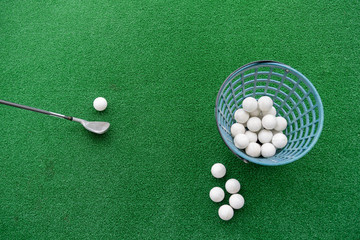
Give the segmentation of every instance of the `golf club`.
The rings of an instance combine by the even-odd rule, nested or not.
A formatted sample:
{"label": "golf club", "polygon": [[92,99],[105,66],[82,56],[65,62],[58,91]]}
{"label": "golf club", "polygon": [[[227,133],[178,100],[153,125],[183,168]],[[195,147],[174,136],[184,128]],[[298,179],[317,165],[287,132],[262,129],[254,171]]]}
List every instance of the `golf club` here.
{"label": "golf club", "polygon": [[106,132],[110,126],[110,123],[106,122],[90,121],[88,121],[81,119],[56,113],[43,110],[27,106],[14,103],[2,100],[0,100],[0,103],[3,104],[11,106],[28,110],[41,113],[48,115],[73,121],[81,123],[84,127],[86,129],[91,132],[98,134],[102,134]]}

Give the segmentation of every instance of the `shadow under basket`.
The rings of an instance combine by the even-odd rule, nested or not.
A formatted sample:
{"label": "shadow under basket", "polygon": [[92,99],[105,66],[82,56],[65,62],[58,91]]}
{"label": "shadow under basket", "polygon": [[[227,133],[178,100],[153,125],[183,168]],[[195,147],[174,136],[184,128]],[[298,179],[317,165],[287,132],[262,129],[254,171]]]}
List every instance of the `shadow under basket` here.
{"label": "shadow under basket", "polygon": [[[271,61],[258,61],[247,64],[241,67],[234,72],[225,80],[218,93],[216,101],[215,114],[218,129],[222,138],[231,151],[240,158],[247,161],[262,165],[272,166],[288,164],[299,159],[309,152],[318,140],[322,130],[324,118],[323,106],[319,95],[315,88],[307,78],[298,71],[282,63]],[[267,158],[256,158],[248,156],[244,151],[235,147],[230,131],[231,125],[236,122],[234,118],[234,114],[237,109],[242,107],[241,104],[246,97],[253,97],[258,100],[261,96],[269,96],[273,101],[277,112],[276,116],[282,116],[287,120],[288,125],[284,132],[288,139],[288,144],[282,149],[278,149],[273,157]]]}

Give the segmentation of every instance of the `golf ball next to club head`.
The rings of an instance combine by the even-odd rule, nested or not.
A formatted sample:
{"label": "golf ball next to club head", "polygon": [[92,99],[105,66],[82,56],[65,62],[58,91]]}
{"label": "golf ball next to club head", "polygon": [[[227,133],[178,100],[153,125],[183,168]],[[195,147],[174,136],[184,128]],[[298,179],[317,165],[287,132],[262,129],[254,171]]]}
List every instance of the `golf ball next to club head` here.
{"label": "golf ball next to club head", "polygon": [[98,111],[104,111],[107,107],[107,103],[106,99],[102,97],[100,97],[96,98],[93,102],[93,107]]}

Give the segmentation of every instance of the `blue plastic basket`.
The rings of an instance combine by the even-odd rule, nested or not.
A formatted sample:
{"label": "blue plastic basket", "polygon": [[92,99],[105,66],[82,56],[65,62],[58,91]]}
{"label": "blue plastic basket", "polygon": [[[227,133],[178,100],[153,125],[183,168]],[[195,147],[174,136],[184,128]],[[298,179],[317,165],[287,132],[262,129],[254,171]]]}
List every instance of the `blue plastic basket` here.
{"label": "blue plastic basket", "polygon": [[[215,115],[219,132],[225,143],[236,156],[245,160],[262,165],[273,166],[287,164],[299,159],[309,152],[318,140],[322,130],[324,118],[323,106],[319,95],[315,88],[307,78],[298,71],[280,62],[268,61],[258,61],[244,65],[231,74],[225,81],[219,90],[216,101]],[[241,104],[244,98],[251,96],[257,99],[265,95],[271,97],[277,112],[277,116],[282,116],[287,119],[288,125],[284,132],[288,138],[288,144],[282,149],[278,150],[274,156],[269,158],[254,158],[247,155],[243,151],[236,148],[234,144],[230,131],[231,124],[235,123],[234,114],[237,109],[241,108]]]}

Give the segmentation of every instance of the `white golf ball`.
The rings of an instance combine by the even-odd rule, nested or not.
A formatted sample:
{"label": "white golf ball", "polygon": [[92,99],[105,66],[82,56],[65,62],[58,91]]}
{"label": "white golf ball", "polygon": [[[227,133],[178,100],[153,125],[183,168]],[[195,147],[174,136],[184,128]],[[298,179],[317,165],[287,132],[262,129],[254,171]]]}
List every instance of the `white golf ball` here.
{"label": "white golf ball", "polygon": [[270,130],[274,129],[276,126],[277,122],[275,116],[268,114],[262,118],[262,125],[265,129]]}
{"label": "white golf ball", "polygon": [[280,116],[276,117],[276,122],[277,122],[275,127],[274,130],[278,131],[282,131],[286,129],[287,125],[287,120],[283,117]]}
{"label": "white golf ball", "polygon": [[220,202],[224,199],[225,195],[225,193],[223,189],[219,187],[215,187],[211,189],[209,195],[211,200],[215,202]]}
{"label": "white golf ball", "polygon": [[260,118],[256,117],[252,117],[248,120],[247,124],[247,128],[251,131],[253,132],[257,132],[261,129],[262,125],[262,120],[261,122]]}
{"label": "white golf ball", "polygon": [[241,149],[245,149],[249,144],[249,139],[247,135],[239,133],[241,134],[237,134],[234,139],[234,144],[237,148]]}
{"label": "white golf ball", "polygon": [[255,111],[249,113],[250,117],[256,117],[260,116],[261,111],[260,111],[258,107]]}
{"label": "white golf ball", "polygon": [[220,178],[224,177],[226,173],[226,169],[224,165],[220,163],[216,163],[212,166],[211,171],[212,175],[216,178]]}
{"label": "white golf ball", "polygon": [[247,122],[247,121],[249,118],[249,113],[247,112],[243,109],[239,109],[235,112],[234,116],[235,120],[239,123],[243,123]]}
{"label": "white golf ball", "polygon": [[262,130],[258,133],[258,138],[261,143],[267,143],[271,142],[271,141],[273,137],[273,133],[269,130],[264,129]]}
{"label": "white golf ball", "polygon": [[287,136],[282,133],[278,133],[274,135],[272,139],[272,143],[276,148],[281,149],[279,148],[284,148],[286,145],[288,141]]}
{"label": "white golf ball", "polygon": [[245,111],[249,113],[254,111],[258,108],[258,104],[255,98],[251,97],[248,97],[244,99],[242,103],[242,106]]}
{"label": "white golf ball", "polygon": [[226,191],[232,194],[234,194],[238,192],[239,192],[239,191],[241,187],[240,182],[238,180],[234,179],[230,179],[226,182],[225,187]]}
{"label": "white golf ball", "polygon": [[262,96],[258,101],[258,105],[260,110],[263,111],[270,111],[272,106],[273,106],[273,101],[270,97],[266,96]]}
{"label": "white golf ball", "polygon": [[239,209],[243,207],[245,202],[245,201],[242,195],[238,194],[234,194],[230,196],[229,201],[230,206],[234,209]]}
{"label": "white golf ball", "polygon": [[276,149],[273,144],[269,143],[266,143],[261,146],[261,155],[266,158],[269,157],[271,157],[275,155],[276,151]]}
{"label": "white golf ball", "polygon": [[259,157],[261,152],[261,148],[260,144],[259,144],[255,142],[250,142],[248,146],[245,150],[246,154],[252,157]]}
{"label": "white golf ball", "polygon": [[248,136],[249,140],[249,142],[257,142],[257,134],[253,132],[249,131],[247,131],[246,130],[245,135]]}
{"label": "white golf ball", "polygon": [[223,220],[227,221],[230,220],[233,216],[234,215],[234,211],[232,207],[228,205],[224,204],[226,205],[223,205],[219,208],[218,213],[219,217]]}
{"label": "white golf ball", "polygon": [[245,132],[245,128],[242,124],[238,123],[234,123],[231,127],[230,132],[231,130],[231,134],[234,138],[237,134],[241,134],[239,133],[244,134]]}
{"label": "white golf ball", "polygon": [[104,111],[107,107],[107,103],[106,99],[102,97],[100,97],[96,98],[93,102],[93,107],[98,111]]}
{"label": "white golf ball", "polygon": [[268,115],[269,114],[275,116],[276,116],[276,111],[275,107],[270,107],[272,108],[268,111],[263,111],[261,112],[262,116]]}

